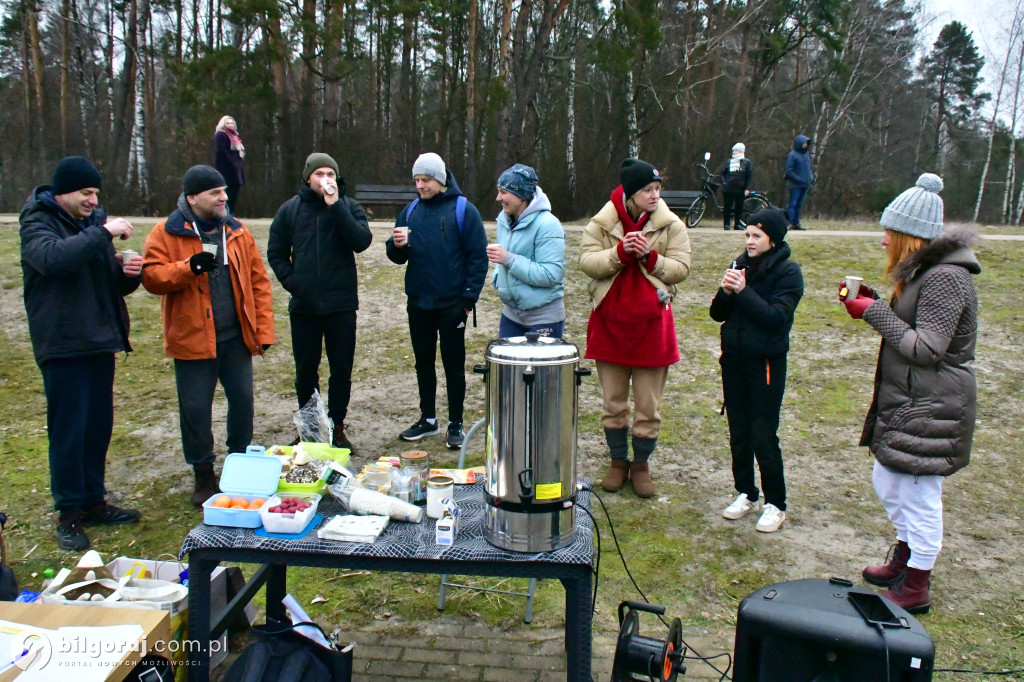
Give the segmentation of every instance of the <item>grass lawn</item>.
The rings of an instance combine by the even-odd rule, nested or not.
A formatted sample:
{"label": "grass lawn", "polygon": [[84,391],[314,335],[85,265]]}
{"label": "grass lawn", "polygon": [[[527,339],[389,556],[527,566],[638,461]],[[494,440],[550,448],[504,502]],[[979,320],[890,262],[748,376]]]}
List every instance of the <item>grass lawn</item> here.
{"label": "grass lawn", "polygon": [[[766,584],[804,577],[846,576],[859,584],[862,566],[882,560],[891,541],[889,525],[870,484],[871,457],[856,445],[870,393],[879,337],[862,322],[851,320],[836,299],[837,282],[845,274],[860,274],[868,285],[887,291],[877,223],[835,221],[807,226],[827,232],[792,234],[793,257],[803,268],[807,292],[796,314],[780,433],[789,489],[789,518],[781,531],[767,536],[754,531],[755,516],[728,523],[719,514],[733,497],[726,421],[722,416],[717,327],[706,312],[724,268],[742,250],[741,234],[714,229],[692,230],[693,267],[674,304],[682,361],[671,369],[662,412],[664,428],[651,466],[659,496],[644,502],[628,490],[603,496],[629,567],[647,596],[716,646],[709,654],[732,650],[737,603]],[[1023,241],[987,241],[977,247],[983,271],[976,279],[980,301],[978,426],[971,465],[945,482],[946,544],[933,575],[933,612],[920,618],[937,643],[936,667],[994,669],[1024,666],[1024,544],[1019,539],[1024,471],[1020,447],[1024,394]],[[162,355],[158,299],[141,290],[129,297],[134,353],[117,358],[115,429],[108,459],[107,483],[114,501],[140,508],[144,520],[135,526],[89,531],[95,548],[107,559],[122,555],[151,558],[176,554],[187,531],[202,519],[188,502],[192,476],[181,455],[172,364]],[[0,356],[0,457],[0,507],[13,519],[6,532],[8,557],[23,588],[38,589],[43,569],[74,565],[78,556],[57,550],[53,533],[56,518],[49,493],[45,409],[41,378],[32,356],[22,300],[18,229],[8,223],[0,228]],[[417,419],[415,381],[404,313],[403,268],[390,264],[383,254],[384,229],[374,229],[374,245],[359,257],[361,309],[349,434],[359,451],[355,465],[405,450],[396,434]],[[394,574],[351,575],[313,568],[290,571],[290,590],[327,631],[386,619],[407,621],[410,633],[436,617],[437,577]],[[256,441],[267,445],[291,441],[294,398],[286,293],[275,283],[278,343],[255,364],[257,399]],[[621,599],[639,599],[617,557],[606,520],[594,504],[603,539],[595,630],[617,631],[616,608]],[[579,473],[600,481],[607,456],[599,423],[600,393],[595,377],[584,380],[580,398]],[[522,603],[463,591],[450,598],[447,611],[500,627],[521,628]],[[577,266],[579,231],[569,231],[566,338],[584,347],[587,314],[586,279]],[[478,326],[467,331],[467,367],[483,361],[484,349],[496,330],[501,303],[487,287],[478,306]],[[539,586],[533,621],[540,626],[561,627],[562,586],[549,580]],[[483,415],[483,386],[469,375],[466,426]],[[438,437],[425,442],[435,464],[454,464],[457,456]],[[224,401],[220,396],[215,411],[217,442],[223,447]],[[150,220],[122,245],[140,251]],[[252,221],[258,243],[266,245],[267,221]],[[829,234],[846,230],[872,230],[872,237]],[[442,379],[438,403],[443,418],[445,402]],[[984,228],[985,235],[1009,233],[1008,229]],[[940,679],[979,679],[946,673]],[[328,601],[310,605],[317,594]]]}

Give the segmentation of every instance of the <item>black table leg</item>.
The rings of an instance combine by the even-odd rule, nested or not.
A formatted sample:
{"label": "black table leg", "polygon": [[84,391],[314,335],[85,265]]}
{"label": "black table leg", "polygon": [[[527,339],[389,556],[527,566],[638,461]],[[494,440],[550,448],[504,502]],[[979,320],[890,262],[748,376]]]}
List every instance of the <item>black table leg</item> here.
{"label": "black table leg", "polygon": [[589,567],[580,572],[579,577],[575,579],[560,579],[566,591],[565,614],[565,635],[567,670],[567,680],[572,681],[591,682],[592,632],[592,620],[591,601],[592,581]]}
{"label": "black table leg", "polygon": [[282,600],[287,594],[287,564],[276,563],[269,566],[266,588],[266,611],[268,622],[272,619],[284,622],[288,622]]}
{"label": "black table leg", "polygon": [[188,598],[189,602],[188,631],[191,644],[188,648],[188,677],[193,682],[208,682],[210,675],[211,586],[211,575],[219,562],[200,559],[194,551],[189,558],[189,583]]}

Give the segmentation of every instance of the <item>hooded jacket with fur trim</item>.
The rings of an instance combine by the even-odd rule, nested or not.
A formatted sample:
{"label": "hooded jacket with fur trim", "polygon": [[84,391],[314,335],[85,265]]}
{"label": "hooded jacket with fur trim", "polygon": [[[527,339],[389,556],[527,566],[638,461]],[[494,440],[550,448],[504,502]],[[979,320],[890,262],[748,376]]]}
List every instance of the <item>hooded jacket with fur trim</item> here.
{"label": "hooded jacket with fur trim", "polygon": [[905,283],[901,296],[890,305],[878,300],[864,312],[864,320],[881,334],[882,342],[877,365],[873,398],[864,425],[860,445],[867,446],[881,464],[910,475],[950,475],[969,463],[976,415],[976,382],[974,364],[977,329],[977,297],[973,277],[982,270],[971,247],[976,237],[970,230],[951,230],[906,258],[895,270],[895,279]]}

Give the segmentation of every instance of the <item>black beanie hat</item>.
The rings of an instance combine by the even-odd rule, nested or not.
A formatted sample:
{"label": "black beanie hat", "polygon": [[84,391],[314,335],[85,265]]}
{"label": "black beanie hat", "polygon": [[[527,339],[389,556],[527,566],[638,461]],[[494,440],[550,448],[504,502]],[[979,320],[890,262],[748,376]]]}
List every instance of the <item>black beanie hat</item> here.
{"label": "black beanie hat", "polygon": [[624,191],[624,199],[629,199],[632,195],[652,182],[662,182],[662,177],[657,169],[649,163],[636,159],[627,159],[622,162],[620,170],[620,181]]}
{"label": "black beanie hat", "polygon": [[53,187],[54,195],[60,195],[88,188],[102,189],[101,175],[92,163],[83,156],[69,156],[61,159],[54,172],[51,183]]}
{"label": "black beanie hat", "polygon": [[785,212],[777,208],[763,208],[750,215],[746,220],[746,224],[750,226],[760,226],[760,228],[776,246],[783,242],[787,233],[788,227],[788,220]]}
{"label": "black beanie hat", "polygon": [[183,192],[186,196],[189,196],[201,193],[211,189],[228,186],[222,175],[213,167],[206,165],[196,165],[187,170],[182,180]]}

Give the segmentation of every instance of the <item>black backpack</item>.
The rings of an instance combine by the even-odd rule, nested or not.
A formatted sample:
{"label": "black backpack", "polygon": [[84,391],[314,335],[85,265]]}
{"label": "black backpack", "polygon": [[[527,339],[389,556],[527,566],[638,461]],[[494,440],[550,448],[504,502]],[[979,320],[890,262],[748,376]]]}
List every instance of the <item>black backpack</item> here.
{"label": "black backpack", "polygon": [[7,565],[6,558],[6,549],[2,534],[3,527],[7,520],[7,516],[0,511],[0,600],[5,601],[14,601],[19,593],[17,582],[12,569]]}
{"label": "black backpack", "polygon": [[351,680],[352,666],[351,646],[341,651],[325,648],[293,631],[296,626],[311,626],[323,631],[316,623],[300,623],[295,625],[256,625],[251,630],[257,640],[248,646],[221,679],[234,682],[346,682]]}

